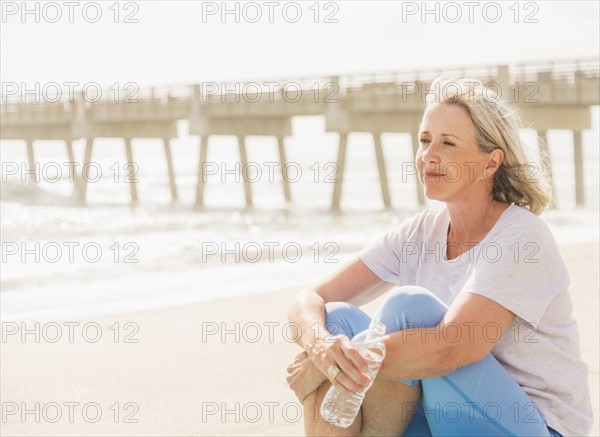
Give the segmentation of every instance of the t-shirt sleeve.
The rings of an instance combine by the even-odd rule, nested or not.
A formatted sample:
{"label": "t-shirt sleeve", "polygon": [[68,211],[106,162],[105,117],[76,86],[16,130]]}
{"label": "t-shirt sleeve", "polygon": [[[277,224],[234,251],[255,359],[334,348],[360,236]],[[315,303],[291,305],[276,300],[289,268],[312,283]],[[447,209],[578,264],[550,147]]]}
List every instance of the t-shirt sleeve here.
{"label": "t-shirt sleeve", "polygon": [[[408,272],[414,268],[411,264],[415,260],[402,260],[402,252],[407,243],[413,245],[420,241],[423,224],[427,219],[433,217],[430,211],[426,210],[416,215],[390,230],[359,252],[358,256],[367,266],[372,271],[382,280],[391,283],[398,284],[402,281],[407,280]],[[402,273],[400,270],[402,264]]]}
{"label": "t-shirt sleeve", "polygon": [[511,229],[482,244],[475,266],[462,291],[484,296],[498,303],[529,323],[538,324],[554,298],[568,287],[568,273],[557,246],[549,229],[531,229],[522,227]]}
{"label": "t-shirt sleeve", "polygon": [[359,259],[382,280],[391,283],[399,283],[400,250],[403,231],[403,225],[401,225],[387,232],[378,239],[361,250],[358,255]]}

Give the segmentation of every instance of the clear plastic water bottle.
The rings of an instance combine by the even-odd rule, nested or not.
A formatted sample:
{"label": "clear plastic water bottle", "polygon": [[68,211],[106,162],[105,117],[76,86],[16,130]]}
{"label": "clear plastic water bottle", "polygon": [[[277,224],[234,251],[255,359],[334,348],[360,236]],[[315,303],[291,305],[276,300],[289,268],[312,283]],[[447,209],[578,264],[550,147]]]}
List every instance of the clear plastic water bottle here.
{"label": "clear plastic water bottle", "polygon": [[320,411],[321,415],[327,422],[343,428],[349,427],[354,421],[359,411],[366,393],[373,381],[385,356],[385,344],[382,337],[385,333],[385,326],[382,322],[372,321],[368,329],[357,334],[351,341],[354,346],[358,348],[362,356],[366,359],[369,364],[369,369],[366,373],[371,379],[371,383],[362,392],[349,395],[342,394],[332,384],[324,399]]}

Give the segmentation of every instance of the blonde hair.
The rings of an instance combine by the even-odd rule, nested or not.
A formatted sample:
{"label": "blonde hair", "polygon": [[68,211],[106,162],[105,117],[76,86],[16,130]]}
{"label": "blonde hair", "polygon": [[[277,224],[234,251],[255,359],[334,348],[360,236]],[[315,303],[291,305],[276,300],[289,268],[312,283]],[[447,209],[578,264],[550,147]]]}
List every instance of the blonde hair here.
{"label": "blonde hair", "polygon": [[[501,100],[495,90],[498,84],[490,83],[485,85],[479,80],[466,78],[458,79],[448,79],[438,78],[431,85],[427,98],[427,106],[437,103],[444,103],[458,105],[467,111],[475,127],[475,140],[481,152],[488,153],[499,148],[504,152],[504,160],[493,177],[492,194],[495,200],[522,206],[539,216],[551,201],[551,189],[548,180],[548,170],[542,163],[539,167],[528,160],[527,154],[519,135],[520,119],[518,113]],[[547,162],[542,155],[541,163]]]}

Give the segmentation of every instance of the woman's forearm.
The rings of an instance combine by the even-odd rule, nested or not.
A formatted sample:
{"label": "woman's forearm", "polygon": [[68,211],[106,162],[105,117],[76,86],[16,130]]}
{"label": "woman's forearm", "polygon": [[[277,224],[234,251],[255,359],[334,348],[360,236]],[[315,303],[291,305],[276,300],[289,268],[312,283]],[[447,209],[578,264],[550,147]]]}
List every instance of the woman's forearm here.
{"label": "woman's forearm", "polygon": [[[368,364],[360,354],[358,350],[353,349],[349,339],[342,336],[334,336],[325,329],[325,299],[312,289],[308,288],[300,292],[288,311],[288,318],[291,323],[295,323],[299,329],[299,335],[294,339],[306,352],[311,365],[306,375],[312,383],[308,386],[314,390],[328,377],[332,378],[330,369],[335,366],[339,373],[331,381],[337,388],[348,394],[362,390],[370,381],[366,373],[368,369]],[[318,370],[319,374],[313,370]]]}
{"label": "woman's forearm", "polygon": [[305,350],[311,349],[315,342],[326,337],[328,334],[325,328],[325,301],[311,288],[306,288],[299,293],[290,307],[288,311],[288,321],[296,326],[300,331],[294,338],[297,344]]}
{"label": "woman's forearm", "polygon": [[396,380],[421,379],[438,377],[448,374],[460,366],[456,345],[444,340],[441,334],[441,326],[429,328],[409,329],[389,334],[386,342],[386,356],[378,376],[384,379]]}

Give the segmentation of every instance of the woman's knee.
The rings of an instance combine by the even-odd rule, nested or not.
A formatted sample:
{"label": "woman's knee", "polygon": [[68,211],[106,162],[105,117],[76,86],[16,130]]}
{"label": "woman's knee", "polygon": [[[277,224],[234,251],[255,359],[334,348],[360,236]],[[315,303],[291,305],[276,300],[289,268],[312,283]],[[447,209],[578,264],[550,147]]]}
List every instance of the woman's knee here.
{"label": "woman's knee", "polygon": [[437,325],[443,318],[447,310],[447,306],[436,296],[430,291],[425,288],[418,286],[402,286],[389,291],[386,298],[381,305],[376,316],[380,321],[386,325],[386,332],[393,332],[410,328],[429,327]]}
{"label": "woman's knee", "polygon": [[352,304],[344,302],[331,302],[325,304],[325,320],[326,324],[325,328],[333,335],[344,335],[350,338],[367,328],[370,323],[370,317],[356,306]]}

